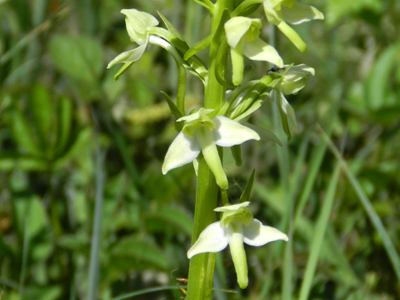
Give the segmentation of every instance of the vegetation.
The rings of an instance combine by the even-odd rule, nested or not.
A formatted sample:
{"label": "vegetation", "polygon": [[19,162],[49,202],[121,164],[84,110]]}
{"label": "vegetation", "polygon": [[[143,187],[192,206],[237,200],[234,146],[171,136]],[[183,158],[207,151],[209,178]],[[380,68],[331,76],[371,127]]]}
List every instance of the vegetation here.
{"label": "vegetation", "polygon": [[[118,80],[114,80],[118,67],[107,70],[106,66],[117,54],[132,48],[120,9],[134,7],[157,16],[158,10],[171,21],[191,46],[209,32],[209,20],[205,10],[193,1],[172,1],[74,0],[66,1],[44,0],[0,0],[0,299],[103,299],[157,299],[179,299],[184,296],[177,286],[184,287],[176,278],[187,278],[189,262],[186,255],[192,235],[195,187],[193,167],[189,164],[163,175],[161,169],[165,154],[176,133],[171,126],[174,120],[160,90],[175,96],[178,76],[173,59],[161,48],[152,48]],[[400,203],[400,163],[398,152],[400,145],[400,28],[398,20],[400,4],[392,0],[305,1],[324,13],[326,21],[306,23],[295,27],[309,47],[304,53],[299,52],[279,31],[262,31],[263,39],[273,42],[286,62],[305,63],[314,68],[316,74],[299,94],[288,96],[302,130],[288,141],[280,123],[279,112],[270,100],[252,116],[252,122],[270,129],[282,140],[282,147],[266,141],[243,146],[243,155],[253,157],[237,168],[229,152],[224,152],[230,199],[239,199],[254,168],[256,172],[252,195],[252,212],[254,217],[287,233],[291,240],[286,244],[281,242],[258,248],[246,247],[249,270],[249,288],[239,289],[229,250],[217,254],[214,281],[214,298],[218,300],[233,299],[400,299],[400,293]],[[197,108],[204,92],[198,78],[188,77],[186,100]],[[245,79],[259,78],[272,67],[266,63],[257,64],[245,59]],[[255,17],[265,18],[259,10]]]}

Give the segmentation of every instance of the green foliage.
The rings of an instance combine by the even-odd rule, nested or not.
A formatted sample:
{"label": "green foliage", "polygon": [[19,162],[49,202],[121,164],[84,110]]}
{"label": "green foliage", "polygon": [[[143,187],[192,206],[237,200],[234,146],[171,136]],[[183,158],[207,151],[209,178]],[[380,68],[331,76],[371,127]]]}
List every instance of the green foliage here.
{"label": "green foliage", "polygon": [[[98,299],[110,299],[154,286],[170,288],[145,295],[143,299],[179,299],[183,295],[177,290],[175,277],[187,277],[187,251],[191,243],[192,215],[195,189],[192,166],[171,171],[169,176],[161,175],[161,166],[168,146],[176,134],[170,123],[183,115],[175,105],[174,65],[162,50],[151,49],[116,82],[112,79],[122,74],[113,69],[106,73],[106,65],[116,54],[131,48],[119,10],[132,5],[124,1],[65,1],[35,1],[0,1],[0,299],[84,299],[87,294],[92,228],[96,194],[97,151],[104,151],[104,185],[100,186],[103,200]],[[281,128],[279,111],[267,99],[251,119],[254,124],[273,130],[264,132],[264,136],[282,145],[261,142],[235,149],[232,158],[227,151],[224,160],[230,183],[229,191],[230,201],[246,200],[250,196],[246,184],[253,169],[257,169],[252,192],[252,214],[266,224],[279,224],[279,229],[289,233],[291,243],[245,249],[249,256],[249,288],[236,294],[215,292],[215,299],[283,299],[283,295],[313,299],[398,299],[398,260],[400,228],[399,158],[400,75],[398,18],[400,7],[396,1],[361,0],[324,2],[307,0],[326,14],[327,24],[306,24],[295,27],[308,44],[308,50],[302,55],[280,33],[276,32],[276,45],[287,63],[301,61],[316,68],[316,77],[310,81],[302,93],[286,97],[294,109],[302,132],[294,134],[289,145]],[[187,59],[202,55],[202,50],[213,42],[206,23],[205,11],[185,2],[173,5],[170,1],[153,2],[139,1],[134,5],[156,16],[156,9],[172,22],[164,24],[176,33],[176,44]],[[216,285],[223,289],[235,288],[235,275],[228,252],[217,255]],[[208,75],[195,60],[186,65],[199,78],[190,78],[185,99],[193,99],[186,109],[197,108],[202,92],[201,81]],[[245,59],[248,80],[264,76],[270,65],[253,65]],[[177,37],[185,37],[189,33],[202,37],[197,45],[185,45]],[[262,17],[256,2],[244,11],[251,17]],[[324,139],[320,127],[326,132],[333,144]],[[210,9],[212,2],[197,0]],[[254,84],[241,91],[251,93]],[[197,18],[182,20],[187,13]],[[254,164],[245,158],[252,155]],[[172,108],[175,116],[171,116],[168,105]],[[268,35],[265,31],[262,35],[267,42]]]}
{"label": "green foliage", "polygon": [[93,38],[88,36],[81,36],[75,37],[65,34],[60,34],[52,37],[49,44],[49,53],[55,66],[59,71],[76,80],[83,81],[83,83],[89,83],[96,82],[103,68],[104,58],[101,44]]}

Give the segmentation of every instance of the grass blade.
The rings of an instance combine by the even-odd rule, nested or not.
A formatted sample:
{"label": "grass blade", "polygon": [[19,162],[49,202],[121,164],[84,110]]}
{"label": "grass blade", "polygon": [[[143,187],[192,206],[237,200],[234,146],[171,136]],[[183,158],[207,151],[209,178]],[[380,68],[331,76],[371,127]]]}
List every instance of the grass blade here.
{"label": "grass blade", "polygon": [[394,270],[399,281],[400,281],[400,258],[393,243],[381,221],[379,217],[375,211],[370,201],[363,190],[360,184],[351,171],[339,151],[325,132],[321,129],[322,133],[322,137],[325,141],[329,143],[329,147],[332,152],[341,164],[342,167],[347,177],[368,215],[371,221],[375,228],[378,232],[381,238],[386,251],[392,264]]}
{"label": "grass blade", "polygon": [[310,245],[310,254],[308,260],[304,277],[301,287],[300,292],[300,296],[299,300],[307,300],[311,289],[316,268],[322,246],[331,211],[334,201],[334,197],[336,193],[336,189],[339,176],[340,172],[340,162],[336,166],[333,174],[330,181],[325,199],[318,219],[316,225],[314,229],[314,233],[313,238]]}
{"label": "grass blade", "polygon": [[[98,298],[97,294],[99,277],[99,273],[100,265],[99,258],[101,246],[101,238],[102,210],[103,202],[104,194],[103,196],[104,184],[104,152],[102,152],[100,147],[98,134],[96,134],[97,143],[96,160],[97,167],[96,178],[96,194],[95,205],[93,229],[92,235],[89,268],[89,275],[88,300],[94,300]],[[93,118],[97,121],[93,112]]]}

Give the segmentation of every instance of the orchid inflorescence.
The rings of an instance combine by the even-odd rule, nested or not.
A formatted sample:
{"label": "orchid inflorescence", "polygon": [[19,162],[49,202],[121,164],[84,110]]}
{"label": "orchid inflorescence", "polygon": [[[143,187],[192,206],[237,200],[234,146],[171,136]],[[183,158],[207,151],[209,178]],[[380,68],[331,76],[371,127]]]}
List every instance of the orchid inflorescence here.
{"label": "orchid inflorescence", "polygon": [[[281,144],[280,140],[269,130],[247,123],[248,118],[263,104],[267,96],[275,94],[276,104],[280,112],[283,128],[289,140],[299,129],[294,110],[284,95],[296,94],[303,88],[308,80],[308,75],[314,75],[314,69],[304,64],[285,64],[277,50],[260,38],[264,21],[274,25],[301,51],[306,50],[306,45],[299,35],[288,24],[296,25],[301,23],[324,18],[323,14],[314,7],[291,0],[244,0],[235,7],[223,0],[217,0],[214,4],[209,0],[194,0],[209,11],[214,21],[211,34],[190,48],[171,23],[160,12],[159,14],[167,29],[158,27],[159,22],[153,15],[133,9],[124,9],[120,11],[125,15],[126,27],[131,41],[136,43],[138,47],[119,54],[109,63],[108,68],[120,63],[124,64],[114,77],[117,79],[142,56],[150,44],[162,47],[172,55],[180,72],[176,102],[164,94],[172,113],[176,116],[175,129],[179,132],[167,151],[161,173],[166,174],[171,170],[192,162],[197,173],[199,155],[203,158],[222,193],[226,193],[229,184],[220,157],[219,147],[230,147],[237,164],[241,164],[240,145],[247,141],[265,139]],[[223,206],[213,209],[217,212],[222,212],[221,221],[205,224],[201,233],[187,253],[188,258],[204,253],[213,253],[221,251],[229,244],[240,288],[245,288],[248,284],[246,257],[243,244],[258,246],[277,240],[289,241],[287,235],[272,227],[266,226],[254,218],[247,207],[249,204],[247,191],[240,203],[232,205],[225,201]],[[208,104],[193,110],[188,115],[185,110],[186,70],[199,78],[204,85]],[[263,61],[271,63],[273,67],[262,78],[243,83],[245,64],[244,56],[253,61]],[[209,70],[196,54],[207,47],[214,48],[210,53]],[[258,8],[261,4],[267,19],[249,18],[248,14]],[[230,62],[232,75],[228,76],[227,62]],[[213,94],[207,92],[215,88]]]}

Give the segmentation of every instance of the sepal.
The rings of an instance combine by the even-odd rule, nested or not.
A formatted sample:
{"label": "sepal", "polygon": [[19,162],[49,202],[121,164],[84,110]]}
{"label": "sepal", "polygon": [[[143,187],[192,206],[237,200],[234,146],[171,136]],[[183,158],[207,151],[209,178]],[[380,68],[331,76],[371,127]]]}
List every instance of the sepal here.
{"label": "sepal", "polygon": [[[108,64],[107,68],[111,68],[114,65],[120,63],[131,63],[135,62],[140,59],[143,54],[145,51],[147,46],[147,42],[142,44],[136,48],[132,50],[127,51],[120,54],[116,57]],[[126,71],[126,70],[130,65],[129,66],[125,68],[123,72],[120,75],[124,72]]]}
{"label": "sepal", "polygon": [[323,13],[319,11],[319,10],[312,6],[301,3],[295,2],[291,8],[285,7],[287,6],[282,6],[282,14],[285,21],[291,24],[296,25],[306,22],[314,20],[321,20],[325,19]]}
{"label": "sepal", "polygon": [[201,148],[195,141],[194,138],[188,137],[182,132],[180,132],[170,146],[167,152],[162,168],[162,172],[164,175],[170,170],[184,165],[191,162],[199,156]]}
{"label": "sepal", "polygon": [[221,226],[220,222],[215,222],[210,225],[205,229],[204,229],[195,243],[189,250],[187,253],[187,256],[189,259],[195,255],[202,253],[212,252],[212,253],[221,251],[227,247],[228,243],[228,238],[225,232],[225,228]]}
{"label": "sepal", "polygon": [[244,242],[251,246],[262,246],[270,242],[281,240],[288,241],[287,235],[275,228],[269,226],[263,225],[258,219],[253,219],[248,226],[243,227]]}

